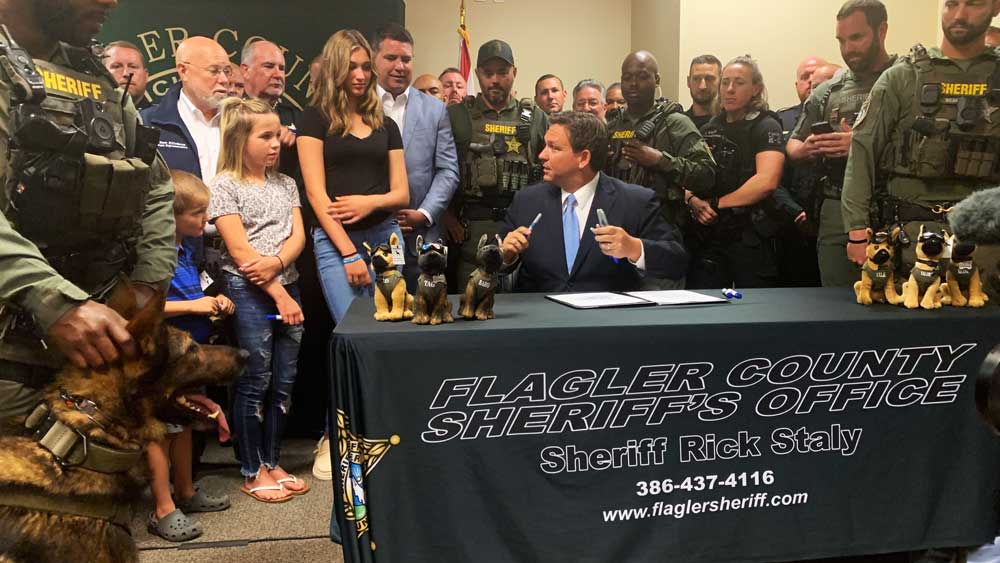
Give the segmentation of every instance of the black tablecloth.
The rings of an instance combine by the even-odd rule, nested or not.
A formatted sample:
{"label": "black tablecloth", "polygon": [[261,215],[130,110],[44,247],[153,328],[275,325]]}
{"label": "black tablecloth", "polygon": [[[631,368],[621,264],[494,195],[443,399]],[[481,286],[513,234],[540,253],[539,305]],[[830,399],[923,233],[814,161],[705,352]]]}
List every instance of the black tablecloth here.
{"label": "black tablecloth", "polygon": [[911,311],[899,307],[855,305],[850,290],[747,290],[745,299],[721,305],[579,311],[533,295],[498,295],[495,320],[430,327],[373,321],[373,303],[358,300],[332,336],[332,422],[338,429],[335,523],[344,531],[346,561],[543,562],[774,561],[980,544],[995,537],[998,523],[995,501],[1000,473],[1000,443],[977,418],[973,404],[974,376],[987,353],[1000,339],[1000,308]]}

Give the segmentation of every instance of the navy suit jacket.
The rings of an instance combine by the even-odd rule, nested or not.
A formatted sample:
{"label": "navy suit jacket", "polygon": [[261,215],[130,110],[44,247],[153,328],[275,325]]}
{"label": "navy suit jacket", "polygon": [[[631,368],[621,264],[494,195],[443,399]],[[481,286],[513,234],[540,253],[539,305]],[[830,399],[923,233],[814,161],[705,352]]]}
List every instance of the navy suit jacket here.
{"label": "navy suit jacket", "polygon": [[[179,114],[178,105],[182,84],[179,82],[170,87],[159,103],[141,111],[140,115],[145,125],[155,127],[161,131],[158,150],[171,170],[183,170],[201,178],[201,167],[197,147],[188,129]],[[202,179],[206,182],[211,179]]]}
{"label": "navy suit jacket", "polygon": [[422,235],[425,240],[437,240],[442,234],[440,220],[459,183],[458,159],[450,122],[445,104],[411,87],[407,91],[408,98],[403,125],[403,141],[410,199],[409,209],[425,209],[434,219],[434,224],[425,229],[415,228],[411,236]]}
{"label": "navy suit jacket", "polygon": [[651,189],[626,183],[601,173],[572,272],[566,272],[565,247],[563,239],[561,188],[548,182],[530,186],[517,193],[507,211],[501,237],[521,226],[529,226],[538,213],[544,214],[538,225],[533,229],[528,248],[521,256],[515,291],[542,292],[632,291],[639,290],[643,274],[625,258],[616,263],[600,251],[590,228],[597,224],[597,209],[604,209],[610,225],[620,227],[643,242],[646,266],[645,274],[657,278],[681,279],[687,271],[688,256],[673,227],[662,217],[657,196]]}

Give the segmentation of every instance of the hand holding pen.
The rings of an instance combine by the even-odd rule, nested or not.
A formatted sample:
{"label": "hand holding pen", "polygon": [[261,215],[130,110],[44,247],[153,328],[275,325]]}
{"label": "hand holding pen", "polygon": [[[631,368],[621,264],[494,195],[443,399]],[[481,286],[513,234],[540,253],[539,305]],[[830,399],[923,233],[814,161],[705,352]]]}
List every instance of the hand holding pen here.
{"label": "hand holding pen", "polygon": [[503,259],[506,264],[511,264],[516,261],[518,256],[527,250],[532,231],[540,221],[542,214],[538,213],[535,218],[528,227],[520,227],[508,233],[502,243]]}

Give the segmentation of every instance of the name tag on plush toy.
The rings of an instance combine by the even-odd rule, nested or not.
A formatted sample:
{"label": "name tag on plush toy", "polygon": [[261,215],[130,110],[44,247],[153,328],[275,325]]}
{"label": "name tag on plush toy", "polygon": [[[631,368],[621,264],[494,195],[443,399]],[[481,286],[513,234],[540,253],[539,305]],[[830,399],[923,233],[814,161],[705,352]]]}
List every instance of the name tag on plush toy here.
{"label": "name tag on plush toy", "polygon": [[395,265],[402,267],[405,263],[405,259],[403,243],[401,241],[391,245],[391,251],[392,259]]}
{"label": "name tag on plush toy", "polygon": [[202,291],[204,291],[214,283],[214,280],[210,277],[208,273],[204,271],[202,271],[199,276],[200,284]]}

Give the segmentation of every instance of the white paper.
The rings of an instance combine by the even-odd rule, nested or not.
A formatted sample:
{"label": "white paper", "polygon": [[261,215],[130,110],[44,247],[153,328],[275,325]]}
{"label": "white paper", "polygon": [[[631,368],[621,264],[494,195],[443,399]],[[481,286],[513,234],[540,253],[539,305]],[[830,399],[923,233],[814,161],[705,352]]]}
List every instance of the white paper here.
{"label": "white paper", "polygon": [[654,302],[659,305],[686,305],[693,304],[724,303],[729,302],[725,299],[720,297],[714,297],[695,292],[683,290],[663,290],[661,291],[648,291],[626,292],[627,295]]}
{"label": "white paper", "polygon": [[651,305],[653,302],[640,298],[621,294],[606,292],[595,292],[593,293],[586,293],[551,295],[546,296],[552,300],[575,308],[584,309],[588,309],[629,306],[642,305]]}

